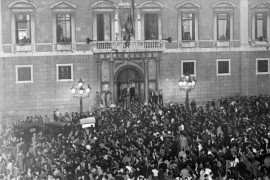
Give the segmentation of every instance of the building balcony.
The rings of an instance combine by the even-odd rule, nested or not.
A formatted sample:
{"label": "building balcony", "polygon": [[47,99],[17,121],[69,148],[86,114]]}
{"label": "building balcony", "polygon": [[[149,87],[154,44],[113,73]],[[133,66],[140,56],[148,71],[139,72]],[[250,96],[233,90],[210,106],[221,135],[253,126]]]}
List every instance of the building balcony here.
{"label": "building balcony", "polygon": [[[58,53],[56,52],[65,53],[83,52],[86,53],[108,53],[112,51],[112,49],[116,50],[119,52],[161,52],[166,50],[181,51],[189,51],[189,49],[194,49],[195,51],[199,49],[220,48],[236,48],[240,47],[240,40],[223,41],[209,40],[185,41],[173,41],[170,43],[165,40],[137,40],[133,41],[130,41],[130,46],[125,48],[125,41],[94,41],[88,44],[85,42],[79,42],[63,44],[45,43],[25,44],[23,45],[5,44],[2,45],[4,53],[38,53],[43,52],[47,53],[51,52]],[[270,43],[263,41],[256,41],[252,40],[254,41],[250,41],[250,48],[261,48],[270,47]]]}
{"label": "building balcony", "polygon": [[94,53],[98,53],[111,52],[112,49],[118,50],[120,52],[136,52],[155,51],[164,51],[165,49],[165,41],[163,40],[147,40],[143,41],[137,40],[139,41],[130,41],[130,43],[129,47],[126,47],[125,45],[125,41],[97,41],[93,42],[93,51]]}
{"label": "building balcony", "polygon": [[264,41],[252,40],[252,46],[255,47],[269,47],[269,42],[268,41]]}
{"label": "building balcony", "polygon": [[13,52],[32,52],[34,49],[36,47],[31,44],[21,44],[19,45],[13,45]]}

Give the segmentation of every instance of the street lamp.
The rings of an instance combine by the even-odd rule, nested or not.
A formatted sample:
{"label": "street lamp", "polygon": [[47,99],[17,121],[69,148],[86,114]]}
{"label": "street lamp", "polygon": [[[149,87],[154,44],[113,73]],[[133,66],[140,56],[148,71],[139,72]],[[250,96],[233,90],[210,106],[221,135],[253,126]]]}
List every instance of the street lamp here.
{"label": "street lamp", "polygon": [[182,90],[186,92],[186,110],[189,110],[189,99],[188,94],[191,90],[195,89],[196,81],[194,77],[192,80],[189,74],[185,75],[182,75],[182,76],[178,82],[179,82],[180,91],[181,90]]}
{"label": "street lamp", "polygon": [[78,86],[76,87],[73,85],[72,89],[71,87],[71,92],[74,98],[79,98],[80,100],[80,113],[84,112],[83,111],[83,99],[89,97],[89,96],[91,89],[91,88],[88,83],[88,86],[84,86],[84,83],[80,77],[80,80],[78,82]]}

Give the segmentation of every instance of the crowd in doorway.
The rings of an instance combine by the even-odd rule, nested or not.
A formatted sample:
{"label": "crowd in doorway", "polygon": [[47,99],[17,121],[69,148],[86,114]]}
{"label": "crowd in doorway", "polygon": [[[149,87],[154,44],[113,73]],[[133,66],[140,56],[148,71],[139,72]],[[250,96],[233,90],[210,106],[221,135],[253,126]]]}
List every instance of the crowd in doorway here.
{"label": "crowd in doorway", "polygon": [[172,103],[168,105],[156,104],[145,105],[137,101],[132,101],[129,109],[124,111],[122,107],[104,109],[99,115],[95,114],[97,121],[96,127],[83,128],[78,124],[81,114],[76,113],[71,116],[71,123],[77,127],[65,134],[56,134],[48,133],[49,128],[33,134],[31,145],[27,147],[23,139],[15,136],[10,131],[7,144],[12,143],[17,147],[15,152],[9,150],[2,145],[0,157],[0,179],[8,179],[75,180],[184,180],[207,180],[238,179],[242,180],[269,179],[270,171],[270,131],[269,127],[270,119],[270,96],[235,97],[219,99],[215,104],[210,102],[209,108],[193,106],[189,111],[184,106]]}
{"label": "crowd in doorway", "polygon": [[[130,108],[131,102],[134,101],[139,101],[139,97],[138,94],[136,94],[134,86],[133,88],[124,88],[120,91],[118,99],[118,105],[124,107],[125,110]],[[106,91],[102,91],[101,93],[97,92],[96,93],[96,107],[103,107],[101,108],[107,107],[111,107],[112,103],[112,93],[108,90]],[[156,104],[163,105],[163,89],[156,89],[154,90],[150,89],[149,92],[149,103],[152,104]]]}
{"label": "crowd in doorway", "polygon": [[163,89],[157,90],[159,89],[154,89],[156,90],[151,90],[150,93],[150,100],[149,102],[153,104],[158,104],[163,105]]}

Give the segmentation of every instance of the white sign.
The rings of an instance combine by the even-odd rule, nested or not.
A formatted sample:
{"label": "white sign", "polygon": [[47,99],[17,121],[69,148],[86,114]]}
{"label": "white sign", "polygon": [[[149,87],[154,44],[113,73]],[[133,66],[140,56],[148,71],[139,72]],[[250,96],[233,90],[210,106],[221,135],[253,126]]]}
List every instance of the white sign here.
{"label": "white sign", "polygon": [[82,119],[81,118],[80,122],[83,128],[92,127],[90,126],[95,127],[96,120],[95,117],[90,117]]}
{"label": "white sign", "polygon": [[87,124],[83,124],[82,127],[82,128],[95,127],[95,123],[91,123]]}

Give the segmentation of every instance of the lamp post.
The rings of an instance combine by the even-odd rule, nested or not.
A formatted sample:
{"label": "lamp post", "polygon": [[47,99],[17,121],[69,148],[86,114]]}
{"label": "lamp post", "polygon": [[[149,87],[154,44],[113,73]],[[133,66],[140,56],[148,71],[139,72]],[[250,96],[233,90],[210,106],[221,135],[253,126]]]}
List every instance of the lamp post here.
{"label": "lamp post", "polygon": [[71,87],[71,92],[74,98],[79,98],[80,100],[80,113],[84,112],[83,111],[83,99],[89,97],[89,96],[91,89],[91,88],[88,83],[88,86],[85,86],[84,83],[80,77],[80,80],[78,82],[78,86],[76,87],[73,85],[72,89]]}
{"label": "lamp post", "polygon": [[191,90],[195,89],[196,81],[194,77],[192,80],[189,74],[186,75],[183,75],[178,82],[179,84],[180,90],[182,90],[186,92],[186,102],[185,100],[186,106],[186,110],[189,110],[189,98],[188,94]]}

